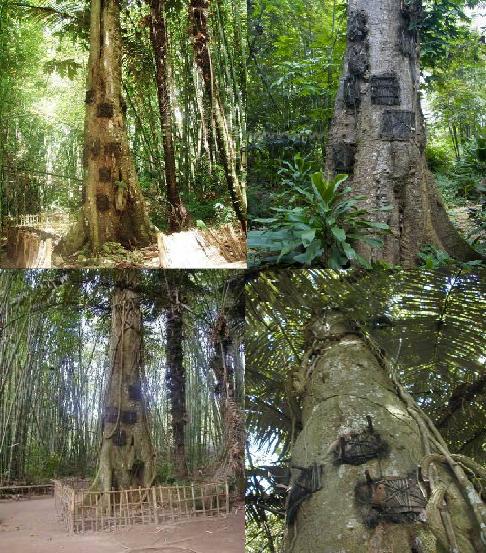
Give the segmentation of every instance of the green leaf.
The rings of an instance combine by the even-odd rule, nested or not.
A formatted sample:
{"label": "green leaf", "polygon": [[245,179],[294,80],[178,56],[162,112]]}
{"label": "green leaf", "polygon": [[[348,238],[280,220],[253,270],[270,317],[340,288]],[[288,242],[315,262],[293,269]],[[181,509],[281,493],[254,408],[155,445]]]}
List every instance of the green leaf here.
{"label": "green leaf", "polygon": [[376,238],[369,236],[360,236],[362,237],[357,237],[359,240],[373,247],[379,248],[383,246],[383,241],[377,238]]}
{"label": "green leaf", "polygon": [[344,230],[344,229],[337,227],[334,226],[330,228],[332,233],[338,241],[342,242],[346,240],[346,234]]}
{"label": "green leaf", "polygon": [[353,247],[347,242],[343,242],[342,244],[343,250],[347,258],[347,259],[351,260],[356,259],[357,254]]}
{"label": "green leaf", "polygon": [[301,234],[301,237],[302,243],[304,247],[308,247],[310,243],[314,240],[316,234],[316,230],[315,229],[311,229]]}
{"label": "green leaf", "polygon": [[317,258],[322,256],[323,252],[322,244],[320,240],[314,240],[310,245],[305,251],[305,252],[294,256],[293,260],[304,265],[311,265],[313,261]]}
{"label": "green leaf", "polygon": [[369,262],[364,258],[358,254],[356,254],[356,261],[362,266],[368,269],[371,269],[372,266],[370,262]]}
{"label": "green leaf", "polygon": [[389,230],[390,229],[389,225],[385,223],[368,221],[368,223],[367,221],[369,227],[374,228],[385,230]]}

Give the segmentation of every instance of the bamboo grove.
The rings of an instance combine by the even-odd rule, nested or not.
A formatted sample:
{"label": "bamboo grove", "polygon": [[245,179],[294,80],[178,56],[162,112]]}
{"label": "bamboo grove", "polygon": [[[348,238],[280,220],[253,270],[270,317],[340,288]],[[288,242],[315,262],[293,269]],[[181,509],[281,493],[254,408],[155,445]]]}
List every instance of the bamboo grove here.
{"label": "bamboo grove", "polygon": [[[133,154],[138,181],[148,207],[151,222],[161,229],[177,230],[190,223],[220,224],[234,221],[244,227],[246,204],[244,192],[245,64],[245,41],[246,9],[243,2],[186,0],[120,2],[120,16],[123,110],[127,119],[129,147]],[[83,122],[85,109],[91,99],[86,96],[86,77],[90,44],[90,2],[77,1],[18,3],[5,0],[0,3],[0,124],[1,129],[0,166],[0,207],[2,217],[60,209],[76,212],[83,203],[83,160],[86,138]]]}
{"label": "bamboo grove", "polygon": [[[94,477],[99,452],[102,429],[103,399],[108,381],[111,297],[122,272],[11,271],[0,274],[0,287],[2,291],[0,352],[1,365],[0,380],[0,476],[2,481],[38,481],[55,476]],[[239,274],[220,271],[192,272],[149,272],[135,275],[142,308],[144,384],[151,440],[157,457],[155,480],[161,482],[214,476],[242,480],[242,404],[243,386],[241,288]],[[174,359],[174,347],[180,354]],[[224,363],[219,362],[224,350]]]}

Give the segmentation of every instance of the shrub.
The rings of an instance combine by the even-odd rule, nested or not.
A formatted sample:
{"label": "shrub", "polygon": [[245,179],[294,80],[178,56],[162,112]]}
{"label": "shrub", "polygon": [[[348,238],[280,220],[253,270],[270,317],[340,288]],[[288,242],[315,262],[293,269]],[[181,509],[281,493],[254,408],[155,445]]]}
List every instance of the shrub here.
{"label": "shrub", "polygon": [[426,149],[426,157],[428,166],[431,171],[435,173],[445,173],[451,169],[452,165],[452,161],[450,153],[448,148],[444,145],[438,144],[428,143]]}
{"label": "shrub", "polygon": [[280,196],[281,203],[289,207],[272,208],[276,217],[254,220],[267,226],[264,230],[249,231],[248,245],[255,258],[250,258],[255,264],[271,262],[307,265],[317,264],[337,269],[347,265],[352,261],[364,266],[369,266],[368,262],[357,254],[354,245],[358,240],[374,247],[382,246],[380,235],[388,230],[388,224],[369,221],[367,211],[357,208],[357,203],[364,198],[360,196],[349,198],[350,187],[342,187],[348,176],[340,174],[331,180],[326,180],[322,172],[314,172],[309,177],[303,163],[298,173],[292,168],[285,166],[281,172],[289,189]]}

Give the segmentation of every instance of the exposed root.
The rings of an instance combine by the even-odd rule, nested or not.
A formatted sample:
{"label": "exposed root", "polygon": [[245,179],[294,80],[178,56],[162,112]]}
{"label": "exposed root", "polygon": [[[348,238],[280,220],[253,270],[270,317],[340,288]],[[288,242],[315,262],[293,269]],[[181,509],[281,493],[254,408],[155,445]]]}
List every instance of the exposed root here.
{"label": "exposed root", "polygon": [[455,484],[460,490],[479,528],[481,541],[486,544],[486,510],[483,502],[473,483],[466,474],[463,468],[465,466],[466,470],[475,472],[476,476],[484,475],[484,470],[477,471],[478,467],[474,461],[464,456],[456,456],[450,453],[444,440],[427,414],[419,407],[400,381],[396,369],[382,353],[380,348],[359,321],[353,321],[365,341],[389,375],[399,396],[405,404],[407,411],[417,424],[423,442],[425,457],[421,464],[423,477],[430,485],[430,496],[427,508],[429,512],[439,511],[449,547],[449,551],[458,551],[457,542],[451,518],[447,508],[447,490],[440,481],[436,464],[447,464],[455,478]]}

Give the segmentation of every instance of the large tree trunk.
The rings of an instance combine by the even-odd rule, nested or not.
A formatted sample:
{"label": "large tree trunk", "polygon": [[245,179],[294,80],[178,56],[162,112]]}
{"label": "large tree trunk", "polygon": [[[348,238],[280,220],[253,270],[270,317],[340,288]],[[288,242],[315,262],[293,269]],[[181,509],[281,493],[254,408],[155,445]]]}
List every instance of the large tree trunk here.
{"label": "large tree trunk", "polygon": [[224,428],[223,454],[215,477],[227,478],[234,482],[238,491],[243,495],[245,487],[244,446],[245,435],[243,414],[235,394],[235,374],[237,370],[241,370],[241,350],[243,337],[244,319],[244,296],[241,284],[241,279],[237,278],[228,282],[225,295],[228,299],[227,303],[222,309],[217,319],[213,334],[214,355],[211,363],[216,379],[216,394],[219,400]]}
{"label": "large tree trunk", "polygon": [[182,289],[177,283],[179,277],[178,273],[167,271],[167,290],[169,298],[169,308],[167,313],[166,332],[166,348],[167,370],[166,378],[171,406],[171,412],[173,447],[173,459],[175,476],[180,480],[186,478],[188,473],[185,444],[185,431],[187,422],[186,399],[186,378],[184,365],[183,352],[184,329],[183,312]]}
{"label": "large tree trunk", "polygon": [[203,83],[203,125],[210,135],[209,129],[214,127],[218,149],[223,166],[228,189],[236,215],[244,232],[246,232],[246,223],[247,207],[245,187],[238,177],[236,169],[236,162],[233,144],[229,132],[223,105],[220,99],[217,82],[214,77],[209,43],[210,43],[208,20],[209,0],[191,0],[189,7],[189,16],[192,27],[196,65],[201,75]]}
{"label": "large tree trunk", "polygon": [[390,225],[392,235],[386,236],[383,250],[360,244],[360,253],[369,260],[382,259],[391,263],[412,266],[416,264],[417,255],[423,245],[429,243],[444,249],[452,256],[461,260],[475,259],[479,256],[460,236],[450,222],[426,165],[425,152],[425,130],[419,95],[419,51],[416,33],[408,29],[420,16],[420,0],[349,0],[348,5],[347,47],[343,75],[338,92],[328,145],[326,167],[330,174],[349,173],[354,195],[364,195],[363,207],[376,210],[391,205],[391,211],[382,213],[375,218]]}
{"label": "large tree trunk", "polygon": [[88,65],[85,124],[84,179],[84,233],[78,228],[75,235],[70,236],[63,247],[67,250],[75,249],[84,241],[88,240],[93,251],[98,251],[105,242],[117,242],[130,249],[149,244],[153,238],[143,198],[139,186],[129,145],[125,119],[126,105],[122,96],[121,83],[121,44],[120,17],[118,0],[92,0],[90,22],[90,51]]}
{"label": "large tree trunk", "polygon": [[151,486],[155,475],[155,454],[149,433],[146,409],[143,392],[142,339],[143,330],[139,296],[135,290],[136,284],[136,273],[130,271],[118,279],[112,298],[112,315],[110,343],[110,374],[105,395],[103,409],[103,434],[98,473],[92,488],[102,491]]}
{"label": "large tree trunk", "polygon": [[181,200],[177,181],[175,156],[172,132],[172,112],[170,92],[170,76],[168,54],[168,44],[167,31],[164,11],[165,5],[165,0],[150,0],[151,17],[150,32],[152,46],[155,58],[157,90],[163,138],[165,173],[167,196],[169,207],[169,229],[176,232],[182,230],[187,224],[187,212]]}
{"label": "large tree trunk", "polygon": [[[297,553],[333,553],[339,551],[350,553],[387,553],[393,551],[404,553],[438,553],[450,551],[473,553],[482,550],[477,519],[484,516],[484,506],[457,463],[453,469],[442,462],[444,454],[450,455],[430,421],[421,412],[394,376],[390,377],[382,355],[337,312],[333,311],[316,318],[308,328],[306,362],[294,380],[295,389],[302,397],[302,429],[292,448],[292,484],[287,507],[288,533],[285,551]],[[423,460],[432,454],[439,454],[431,468]],[[421,463],[423,471],[416,471]],[[429,477],[428,482],[418,476]]]}

